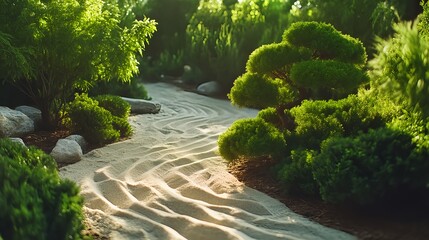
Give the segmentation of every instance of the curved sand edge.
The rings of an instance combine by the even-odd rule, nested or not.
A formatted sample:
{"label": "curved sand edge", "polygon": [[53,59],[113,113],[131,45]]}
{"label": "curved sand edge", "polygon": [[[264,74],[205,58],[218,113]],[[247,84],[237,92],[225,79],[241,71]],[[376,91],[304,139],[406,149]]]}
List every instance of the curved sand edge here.
{"label": "curved sand edge", "polygon": [[89,224],[104,236],[108,236],[112,239],[355,239],[351,235],[316,224],[292,212],[282,203],[264,194],[245,186],[227,171],[226,164],[217,153],[217,138],[236,119],[256,116],[257,110],[233,107],[228,101],[214,99],[183,91],[176,87],[163,83],[145,85],[152,98],[163,105],[160,114],[131,116],[129,120],[134,128],[134,134],[131,139],[94,150],[84,156],[83,161],[65,167],[60,170],[61,176],[79,182],[85,199],[85,210]]}

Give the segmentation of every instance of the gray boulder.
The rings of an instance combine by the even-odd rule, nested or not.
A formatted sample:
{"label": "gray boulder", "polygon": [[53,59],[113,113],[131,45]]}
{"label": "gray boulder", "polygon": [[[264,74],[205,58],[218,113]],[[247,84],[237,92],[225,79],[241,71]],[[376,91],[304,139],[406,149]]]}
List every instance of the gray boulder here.
{"label": "gray boulder", "polygon": [[61,139],[57,141],[56,145],[50,154],[58,163],[65,163],[70,164],[75,163],[81,160],[83,154],[82,150],[80,146],[76,141],[67,139]]}
{"label": "gray boulder", "polygon": [[211,82],[207,82],[200,84],[197,88],[197,92],[200,94],[209,96],[213,96],[217,95],[221,93],[221,87],[219,83],[215,81],[209,81]]}
{"label": "gray boulder", "polygon": [[23,140],[24,139],[18,138],[9,138],[9,140],[12,140],[10,141],[18,143],[24,146],[26,146]]}
{"label": "gray boulder", "polygon": [[19,111],[13,110],[7,107],[0,107],[0,137],[17,137],[33,132],[35,128],[34,121],[27,116],[23,113]]}
{"label": "gray boulder", "polygon": [[33,120],[36,126],[40,126],[42,119],[42,115],[40,110],[36,108],[29,106],[28,106],[22,105],[24,106],[19,106],[14,109],[23,113]]}
{"label": "gray boulder", "polygon": [[83,152],[84,151],[85,151],[88,145],[87,141],[85,140],[83,136],[79,135],[69,135],[71,136],[67,136],[65,139],[76,141],[80,146]]}
{"label": "gray boulder", "polygon": [[131,106],[131,113],[140,114],[145,114],[149,113],[151,114],[160,112],[161,106],[159,103],[155,103],[151,101],[141,99],[137,99],[122,97],[122,99],[129,103]]}

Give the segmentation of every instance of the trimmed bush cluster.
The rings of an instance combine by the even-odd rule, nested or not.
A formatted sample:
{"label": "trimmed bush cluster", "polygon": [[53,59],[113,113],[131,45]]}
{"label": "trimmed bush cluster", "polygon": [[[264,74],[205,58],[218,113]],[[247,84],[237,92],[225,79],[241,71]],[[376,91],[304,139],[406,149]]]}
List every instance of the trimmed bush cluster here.
{"label": "trimmed bush cluster", "polygon": [[69,120],[69,125],[75,132],[80,134],[89,142],[96,145],[101,145],[119,140],[120,137],[126,137],[132,134],[132,130],[127,120],[130,112],[130,105],[118,96],[106,95],[102,95],[92,99],[86,94],[76,95],[75,98],[66,108],[66,113]]}
{"label": "trimmed bush cluster", "polygon": [[249,57],[246,67],[247,72],[236,80],[229,96],[233,104],[241,106],[266,108],[265,107],[291,108],[298,105],[305,99],[319,99],[342,98],[351,93],[355,93],[360,85],[369,81],[363,69],[366,59],[366,55],[362,43],[358,40],[342,34],[330,25],[316,22],[300,22],[292,24],[284,33],[282,43],[275,43],[263,46],[255,50]]}
{"label": "trimmed bush cluster", "polygon": [[83,199],[79,194],[79,189],[76,184],[68,180],[61,179],[58,174],[55,161],[48,155],[42,151],[31,147],[27,148],[17,143],[4,139],[0,139],[0,209],[0,238],[5,239],[81,239],[83,227],[83,215],[82,211]]}
{"label": "trimmed bush cluster", "polygon": [[381,128],[351,137],[345,137],[331,138],[322,143],[321,153],[314,159],[313,174],[320,188],[320,194],[324,200],[332,202],[348,202],[362,204],[378,203],[383,200],[397,197],[405,193],[410,197],[427,188],[429,181],[427,174],[429,170],[429,149],[418,147],[412,140],[412,136],[404,132],[387,128]]}
{"label": "trimmed bush cluster", "polygon": [[278,157],[283,151],[286,144],[281,132],[276,129],[275,127],[259,118],[253,119],[244,119],[236,121],[228,130],[219,137],[219,153],[227,160],[232,161],[237,159],[242,156],[257,157],[267,155],[271,155],[274,157]]}
{"label": "trimmed bush cluster", "polygon": [[[313,22],[294,23],[284,33],[283,42],[261,46],[250,55],[246,67],[247,72],[236,80],[229,96],[235,105],[263,108],[255,119],[236,121],[219,139],[220,154],[230,162],[239,157],[272,156],[279,162],[273,170],[277,171],[277,177],[286,191],[303,194],[318,195],[326,202],[359,205],[383,204],[387,200],[391,202],[421,198],[423,203],[429,201],[429,136],[427,88],[427,44],[422,25],[403,24],[393,25],[396,32],[392,39],[378,41],[377,54],[370,64],[370,75],[365,72],[366,55],[361,43],[357,40],[338,32],[330,25]],[[283,141],[283,148],[272,147],[266,147],[258,141],[268,142],[266,136],[279,136]],[[257,134],[254,129],[269,125],[264,130],[264,134]],[[370,78],[371,87],[363,85]]]}

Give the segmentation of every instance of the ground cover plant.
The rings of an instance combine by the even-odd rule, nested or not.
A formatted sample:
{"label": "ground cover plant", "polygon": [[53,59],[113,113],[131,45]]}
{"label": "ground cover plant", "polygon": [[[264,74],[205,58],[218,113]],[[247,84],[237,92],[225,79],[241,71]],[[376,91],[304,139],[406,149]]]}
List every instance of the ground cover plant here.
{"label": "ground cover plant", "polygon": [[64,180],[59,177],[55,161],[48,155],[41,151],[32,147],[27,148],[18,143],[12,142],[7,139],[0,139],[0,206],[2,210],[0,213],[0,238],[5,239],[82,239],[83,222],[83,215],[82,211],[83,199],[79,194],[79,189],[76,184],[68,180]]}

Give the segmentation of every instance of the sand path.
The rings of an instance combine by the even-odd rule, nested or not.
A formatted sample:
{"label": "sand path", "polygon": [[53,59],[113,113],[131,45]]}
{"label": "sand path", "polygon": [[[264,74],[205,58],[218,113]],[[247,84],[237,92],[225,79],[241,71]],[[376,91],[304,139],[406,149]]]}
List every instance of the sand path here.
{"label": "sand path", "polygon": [[183,91],[173,86],[162,83],[145,85],[152,98],[163,105],[160,114],[131,116],[129,120],[134,128],[134,134],[131,139],[94,150],[85,155],[81,162],[61,168],[60,175],[80,183],[85,200],[85,209],[88,220],[96,230],[112,239],[202,239],[206,240],[245,239],[355,239],[348,234],[321,226],[291,212],[286,206],[264,194],[243,185],[227,172],[225,163],[217,153],[217,138],[236,119],[256,116],[257,110],[235,108],[227,101],[214,99]]}

